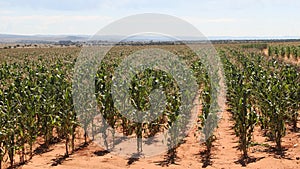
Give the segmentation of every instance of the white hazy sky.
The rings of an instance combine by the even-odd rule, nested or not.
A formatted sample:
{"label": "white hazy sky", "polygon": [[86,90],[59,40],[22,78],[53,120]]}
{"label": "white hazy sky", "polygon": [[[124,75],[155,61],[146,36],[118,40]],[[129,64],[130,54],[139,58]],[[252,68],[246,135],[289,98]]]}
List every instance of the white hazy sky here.
{"label": "white hazy sky", "polygon": [[95,33],[106,25],[120,18],[134,14],[145,13],[159,13],[172,15],[184,19],[194,25],[206,36],[300,36],[300,1],[296,0],[176,0],[79,0],[0,0],[0,33],[19,34],[86,34],[91,35]]}

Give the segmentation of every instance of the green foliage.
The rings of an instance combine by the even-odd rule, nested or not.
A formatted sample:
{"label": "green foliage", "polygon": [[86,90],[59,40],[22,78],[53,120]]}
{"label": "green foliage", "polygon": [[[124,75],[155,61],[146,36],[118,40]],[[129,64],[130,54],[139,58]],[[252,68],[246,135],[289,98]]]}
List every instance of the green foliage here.
{"label": "green foliage", "polygon": [[246,49],[251,48],[255,48],[261,50],[265,49],[269,46],[267,44],[263,43],[255,43],[251,44],[246,44],[241,46],[241,47]]}
{"label": "green foliage", "polygon": [[300,47],[298,46],[294,46],[289,45],[285,46],[269,46],[268,49],[268,55],[274,57],[274,56],[279,57],[279,56],[283,58],[286,57],[289,59],[292,57],[293,58],[297,61],[300,53]]}
{"label": "green foliage", "polygon": [[[64,59],[57,53],[47,54],[31,52],[37,58],[18,57],[14,60],[3,57],[8,62],[3,62],[0,67],[0,162],[8,160],[13,165],[16,153],[21,154],[20,162],[25,162],[27,153],[32,158],[33,152],[33,145],[38,137],[43,137],[46,146],[50,146],[54,139],[53,131],[57,131],[59,139],[65,139],[67,156],[74,148],[76,129],[79,125],[72,98],[72,93],[78,86],[72,86],[71,80],[75,61],[71,57]],[[239,139],[239,147],[244,157],[248,157],[247,152],[250,145],[255,125],[259,124],[269,138],[276,142],[277,149],[281,150],[281,139],[285,136],[286,122],[292,123],[295,130],[297,129],[297,124],[300,96],[299,68],[279,62],[275,59],[265,58],[254,53],[248,53],[235,47],[220,50],[222,60],[227,80],[227,99],[235,124],[234,129]],[[111,89],[114,70],[122,59],[134,51],[110,51],[107,57],[99,67],[95,76],[95,91],[97,102],[97,107],[107,123],[99,127],[94,120],[96,113],[85,109],[85,117],[80,117],[84,122],[82,126],[86,133],[91,123],[92,138],[100,132],[105,140],[110,134],[114,137],[115,132],[120,130],[124,135],[129,136],[134,134],[137,138],[137,152],[142,153],[142,138],[151,137],[158,133],[168,129],[170,137],[168,143],[170,149],[168,153],[172,158],[176,158],[176,149],[185,133],[181,130],[187,123],[179,113],[182,96],[179,86],[170,74],[162,71],[148,69],[142,72],[137,72],[131,81],[129,90],[132,104],[137,110],[146,111],[150,106],[150,93],[157,89],[161,89],[166,99],[166,105],[161,115],[152,122],[142,123],[135,123],[123,116],[115,107],[111,93]],[[184,55],[193,72],[200,87],[201,92],[200,97],[202,105],[202,113],[199,117],[200,124],[199,129],[203,131],[208,152],[210,152],[214,139],[213,130],[216,126],[218,121],[218,106],[213,94],[219,80],[207,72],[208,67],[194,58],[194,54],[185,49],[181,51],[176,49],[176,54]],[[290,56],[296,59],[300,56],[300,46],[268,46],[268,52],[270,56]],[[242,46],[242,48],[254,48],[265,49],[267,44],[251,44]],[[90,104],[84,100],[85,95],[79,95],[82,99],[82,105]],[[89,136],[85,134],[85,142]],[[116,141],[113,140],[112,149]],[[108,141],[105,148],[109,148]],[[45,55],[50,58],[45,59]],[[113,127],[108,131],[108,127]]]}
{"label": "green foliage", "polygon": [[[0,124],[1,128],[0,133],[0,159],[4,161],[3,157],[7,154],[9,158],[11,165],[13,165],[16,152],[21,153],[20,161],[21,163],[25,162],[27,152],[27,148],[29,145],[29,156],[32,157],[33,153],[33,145],[38,136],[43,136],[47,147],[53,139],[53,132],[55,128],[62,133],[60,137],[69,138],[72,134],[77,125],[76,120],[76,116],[73,112],[71,91],[70,72],[72,64],[63,63],[59,60],[50,64],[42,60],[34,61],[30,61],[26,59],[23,63],[15,63],[11,64],[3,63],[0,68],[1,83],[0,102]],[[68,138],[66,144],[69,144]]]}
{"label": "green foliage", "polygon": [[[299,109],[299,73],[295,67],[284,63],[279,63],[274,59],[268,60],[260,56],[253,53],[247,54],[246,55],[238,51],[231,50],[227,57],[236,64],[234,65],[226,58],[223,59],[225,63],[227,79],[228,79],[228,98],[231,109],[230,110],[234,112],[233,117],[236,123],[237,134],[240,138],[240,143],[243,142],[241,138],[243,134],[251,136],[253,128],[256,123],[256,116],[258,116],[261,127],[264,129],[266,134],[270,139],[275,141],[277,150],[281,151],[281,140],[285,135],[286,126],[285,121],[291,121],[296,126],[298,114],[296,113]],[[245,145],[249,145],[250,141],[250,136],[249,138]]]}

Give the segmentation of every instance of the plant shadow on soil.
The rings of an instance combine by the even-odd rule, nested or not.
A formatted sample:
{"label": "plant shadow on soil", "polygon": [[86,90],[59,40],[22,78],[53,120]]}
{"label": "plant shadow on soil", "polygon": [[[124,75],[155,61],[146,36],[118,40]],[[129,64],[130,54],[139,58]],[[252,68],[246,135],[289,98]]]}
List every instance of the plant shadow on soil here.
{"label": "plant shadow on soil", "polygon": [[273,158],[281,159],[292,160],[290,157],[289,158],[286,152],[288,151],[288,148],[286,148],[282,147],[282,150],[279,150],[273,147],[270,147],[264,151],[266,152],[273,155],[275,157]]}
{"label": "plant shadow on soil", "polygon": [[56,166],[60,165],[65,161],[67,161],[67,158],[70,156],[68,155],[61,155],[56,158],[51,160],[54,162],[50,165],[52,166]]}
{"label": "plant shadow on soil", "polygon": [[[289,131],[295,133],[299,134],[300,132],[300,127],[296,127],[298,128],[290,128]],[[299,136],[300,138],[300,135],[298,135]]]}
{"label": "plant shadow on soil", "polygon": [[[48,147],[51,145],[53,145],[61,141],[59,138],[55,137],[53,137],[48,146],[44,143],[43,144],[39,144],[39,145],[33,152],[32,156],[27,159],[23,162],[21,162],[17,163],[12,166],[10,166],[6,169],[13,169],[18,168],[24,165],[28,164],[28,162],[32,159],[33,155],[42,155],[42,154],[50,152],[54,150],[53,148],[51,149]],[[27,156],[30,153],[26,153]]]}
{"label": "plant shadow on soil", "polygon": [[45,153],[53,151],[55,149],[50,149],[44,145],[40,145],[39,147],[34,150],[34,154],[36,155],[40,155]]}
{"label": "plant shadow on soil", "polygon": [[132,154],[133,155],[129,158],[128,159],[127,166],[128,164],[128,166],[133,164],[134,162],[139,161],[139,160],[141,156],[141,154],[139,153],[136,153]]}
{"label": "plant shadow on soil", "polygon": [[33,153],[36,155],[40,155],[45,153],[53,151],[53,149],[50,149],[49,146],[50,146],[58,143],[62,140],[56,137],[55,137],[53,138],[52,138],[48,146],[44,143],[39,145],[40,146],[36,148]]}
{"label": "plant shadow on soil", "polygon": [[[274,156],[274,158],[281,159],[292,160],[291,158],[286,155],[286,153],[288,149],[283,147],[281,151],[275,148],[276,147],[266,146],[268,147],[261,152],[264,152],[270,155]],[[241,156],[239,160],[235,161],[235,164],[240,164],[244,167],[248,166],[246,165],[248,164],[257,162],[267,157],[254,157],[250,156],[246,158],[242,156]]]}
{"label": "plant shadow on soil", "polygon": [[205,168],[212,165],[212,160],[211,162],[212,156],[213,155],[209,152],[207,151],[209,150],[203,150],[205,151],[201,151],[198,155],[197,153],[196,155],[201,157],[201,162],[203,163],[202,168]]}
{"label": "plant shadow on soil", "polygon": [[245,166],[246,168],[247,164],[254,163],[260,161],[260,160],[265,158],[266,157],[261,157],[257,158],[253,157],[249,157],[245,158],[246,157],[241,157],[239,160],[235,161],[235,164],[241,164],[244,168]]}
{"label": "plant shadow on soil", "polygon": [[100,151],[96,151],[93,153],[97,156],[103,156],[109,153],[109,151],[107,150],[98,150]]}
{"label": "plant shadow on soil", "polygon": [[[52,161],[54,162],[50,165],[53,166],[57,166],[62,164],[63,162],[68,160],[67,157],[68,159],[69,155],[64,154],[66,155],[61,155],[56,158],[51,160]],[[82,143],[77,149],[76,147],[72,153],[73,155],[76,151],[77,152],[84,149],[84,148],[88,147],[91,142],[92,141],[90,141],[86,143]]]}
{"label": "plant shadow on soil", "polygon": [[[164,157],[164,159],[160,161],[155,161],[153,162],[157,164],[155,165],[158,165],[162,167],[166,167],[167,165],[167,167],[172,164],[175,165],[181,165],[178,163],[176,163],[176,161],[180,161],[180,158],[175,154],[177,153],[173,154],[167,153]],[[170,150],[169,151],[170,153]]]}
{"label": "plant shadow on soil", "polygon": [[177,165],[181,165],[178,163],[176,163],[176,161],[180,161],[181,160],[177,155],[176,149],[181,145],[187,142],[185,141],[187,140],[181,140],[179,144],[176,147],[169,149],[166,155],[164,155],[164,159],[160,161],[154,161],[154,163],[157,163],[155,164],[163,167],[167,166],[167,168],[170,164]]}

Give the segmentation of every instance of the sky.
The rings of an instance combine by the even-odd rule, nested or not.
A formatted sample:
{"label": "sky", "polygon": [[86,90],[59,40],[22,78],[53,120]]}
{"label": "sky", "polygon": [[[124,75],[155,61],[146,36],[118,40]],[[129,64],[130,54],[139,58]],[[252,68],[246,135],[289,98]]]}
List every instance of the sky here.
{"label": "sky", "polygon": [[0,34],[15,34],[34,35],[38,34],[49,35],[92,35],[105,26],[121,18],[135,14],[148,13],[158,13],[171,15],[185,20],[192,24],[202,32],[206,36],[234,36],[238,37],[253,36],[257,37],[276,36],[300,36],[300,1],[296,0],[0,0]]}

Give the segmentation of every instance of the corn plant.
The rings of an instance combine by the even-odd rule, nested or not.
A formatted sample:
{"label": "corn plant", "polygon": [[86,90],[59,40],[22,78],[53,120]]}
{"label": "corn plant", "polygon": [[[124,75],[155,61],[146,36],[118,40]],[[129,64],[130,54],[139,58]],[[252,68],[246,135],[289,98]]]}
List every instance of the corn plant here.
{"label": "corn plant", "polygon": [[[247,70],[240,71],[237,67],[232,64],[227,58],[223,58],[225,65],[225,69],[227,77],[228,94],[228,103],[230,107],[230,111],[232,115],[235,122],[234,129],[236,134],[239,138],[239,149],[243,152],[242,159],[248,159],[248,149],[251,143],[253,133],[255,125],[257,121],[257,117],[255,112],[252,106],[251,99],[251,93],[252,91],[250,79],[247,75]],[[244,57],[240,57],[240,59],[242,58]]]}

